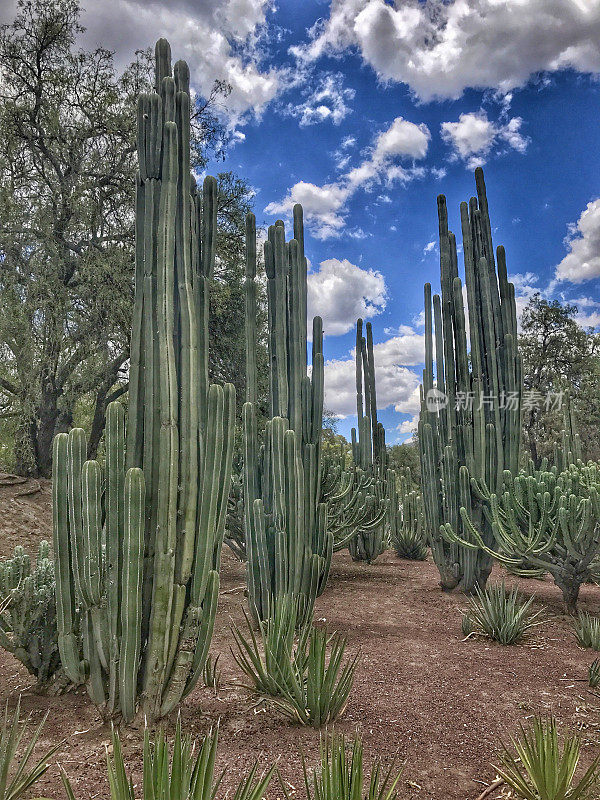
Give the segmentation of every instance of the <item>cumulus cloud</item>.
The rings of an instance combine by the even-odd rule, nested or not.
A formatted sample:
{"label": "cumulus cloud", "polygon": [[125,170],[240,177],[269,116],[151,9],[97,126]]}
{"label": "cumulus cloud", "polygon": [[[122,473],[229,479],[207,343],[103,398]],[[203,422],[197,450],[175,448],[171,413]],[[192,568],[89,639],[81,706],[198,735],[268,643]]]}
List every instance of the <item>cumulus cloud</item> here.
{"label": "cumulus cloud", "polygon": [[476,112],[462,113],[457,122],[442,122],[441,127],[442,139],[452,147],[452,160],[462,160],[469,170],[484,164],[494,146],[503,143],[509,147],[521,153],[525,152],[529,141],[521,132],[522,121],[521,117],[514,117],[504,123],[496,123],[488,119],[486,112],[481,109]]}
{"label": "cumulus cloud", "polygon": [[302,103],[297,104],[289,103],[285,109],[285,114],[299,119],[300,126],[304,127],[323,122],[329,121],[337,125],[352,111],[348,103],[355,97],[355,90],[343,87],[343,76],[339,73],[327,73],[319,78],[316,87],[307,89],[303,94],[304,99]]}
{"label": "cumulus cloud", "polygon": [[417,429],[418,425],[419,418],[419,414],[415,414],[410,418],[401,422],[397,427],[397,431],[402,434],[412,434]]}
{"label": "cumulus cloud", "polygon": [[372,269],[362,269],[348,261],[333,258],[321,262],[319,270],[308,274],[308,320],[319,314],[323,319],[324,335],[342,335],[354,327],[357,318],[367,319],[377,315],[385,309],[387,294],[385,280],[381,273]]}
{"label": "cumulus cloud", "polygon": [[[336,181],[322,185],[301,181],[293,185],[282,200],[270,203],[265,209],[265,213],[290,215],[295,203],[301,203],[304,208],[305,218],[317,237],[323,239],[338,236],[346,223],[347,202],[359,188],[370,189],[375,185],[384,182],[389,185],[396,181],[405,183],[424,174],[424,169],[414,165],[414,161],[426,157],[431,134],[426,125],[413,123],[398,116],[387,129],[377,135],[373,144],[359,165],[342,174]],[[413,160],[413,164],[406,167],[395,162],[401,158]]]}
{"label": "cumulus cloud", "polygon": [[328,19],[320,21],[311,29],[309,42],[291,49],[299,59],[310,61],[348,49],[356,49],[383,81],[391,80],[406,83],[420,99],[427,101],[437,98],[459,98],[466,88],[492,88],[504,93],[524,85],[533,74],[569,68],[585,73],[600,73],[600,0],[455,0],[396,0],[392,4],[381,0],[332,0]]}
{"label": "cumulus cloud", "polygon": [[193,88],[205,96],[209,93],[216,79],[223,79],[231,85],[232,90],[225,102],[227,110],[234,118],[248,111],[260,112],[279,91],[281,83],[280,73],[274,69],[263,69],[261,62],[260,34],[265,25],[267,12],[271,7],[271,0],[226,0],[216,3],[206,0],[172,0],[167,4],[158,0],[111,0],[109,9],[106,3],[99,0],[89,0],[83,4],[82,23],[87,29],[82,38],[82,45],[91,48],[101,45],[115,51],[117,64],[122,67],[132,60],[135,50],[154,46],[158,33],[170,41],[175,59],[185,59],[189,63]]}
{"label": "cumulus cloud", "polygon": [[[407,326],[403,326],[404,332],[374,346],[374,355],[376,374],[377,402],[379,410],[392,406],[395,411],[412,414],[416,414],[419,409],[419,388],[420,378],[416,371],[409,368],[420,364],[424,361],[424,337]],[[356,398],[354,349],[347,358],[327,361],[325,365],[325,405],[341,416],[356,414]]]}
{"label": "cumulus cloud", "polygon": [[600,198],[590,202],[580,216],[578,221],[569,225],[569,231],[565,241],[568,250],[567,254],[557,266],[555,276],[558,281],[568,281],[574,283],[580,283],[600,276]]}

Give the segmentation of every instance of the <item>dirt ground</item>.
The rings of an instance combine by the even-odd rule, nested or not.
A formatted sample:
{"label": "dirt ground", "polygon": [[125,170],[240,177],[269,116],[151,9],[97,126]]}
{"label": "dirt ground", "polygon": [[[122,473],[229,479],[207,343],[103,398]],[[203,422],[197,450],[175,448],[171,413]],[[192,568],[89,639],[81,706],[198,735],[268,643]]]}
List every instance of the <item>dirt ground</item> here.
{"label": "dirt ground", "polygon": [[[365,743],[366,764],[377,754],[389,759],[397,753],[405,765],[399,793],[400,800],[474,800],[495,777],[493,762],[500,738],[507,739],[517,726],[536,712],[551,712],[562,723],[579,727],[585,740],[585,761],[595,754],[600,740],[600,698],[587,688],[586,674],[595,653],[578,648],[567,619],[562,614],[559,595],[550,581],[521,581],[524,594],[536,594],[535,605],[547,607],[549,620],[527,644],[507,648],[484,640],[462,640],[459,610],[465,606],[464,596],[441,594],[434,564],[399,561],[390,551],[371,566],[353,564],[347,553],[336,554],[327,590],[317,603],[316,618],[349,636],[349,653],[362,652],[347,710],[335,729],[348,734],[360,729]],[[220,653],[221,683],[218,691],[199,686],[181,709],[185,729],[199,736],[220,721],[219,766],[229,768],[223,787],[227,790],[258,756],[267,764],[276,759],[291,796],[304,798],[299,752],[302,748],[310,764],[315,762],[320,732],[293,725],[271,709],[260,706],[239,686],[241,676],[231,656],[230,623],[242,623],[244,569],[225,547],[223,556],[220,603],[211,653]],[[10,655],[0,650],[0,697],[13,703],[21,692],[23,708],[37,719],[49,710],[44,743],[61,742],[56,759],[70,775],[78,800],[109,797],[104,754],[111,732],[81,689],[56,698],[33,695],[29,676]],[[51,536],[51,499],[48,481],[34,495],[18,496],[24,486],[0,488],[0,557],[9,556],[17,543],[34,552],[40,539]],[[123,730],[123,745],[135,782],[141,778],[141,727]],[[34,789],[33,797],[60,798],[65,796],[54,764]],[[585,586],[582,591],[581,608],[597,613],[600,608],[600,587]],[[268,793],[269,800],[284,796],[276,781]]]}

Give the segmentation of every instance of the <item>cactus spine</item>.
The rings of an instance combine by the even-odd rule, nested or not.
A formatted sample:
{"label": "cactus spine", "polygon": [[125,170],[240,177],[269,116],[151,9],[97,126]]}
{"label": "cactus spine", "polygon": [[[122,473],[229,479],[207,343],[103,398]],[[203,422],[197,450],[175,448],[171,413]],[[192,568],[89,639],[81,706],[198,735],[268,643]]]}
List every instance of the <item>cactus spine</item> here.
{"label": "cactus spine", "polygon": [[[484,586],[491,568],[491,559],[483,549],[466,550],[442,535],[441,526],[447,525],[461,536],[464,532],[461,508],[479,531],[487,547],[493,544],[494,534],[489,519],[482,512],[483,498],[501,490],[504,470],[516,475],[519,461],[521,421],[521,363],[517,348],[517,328],[514,286],[508,282],[504,249],[498,246],[495,260],[483,172],[479,167],[475,172],[477,197],[460,204],[470,343],[470,354],[467,347],[466,321],[461,280],[458,276],[456,241],[453,233],[449,231],[445,197],[439,195],[438,206],[441,276],[441,295],[433,298],[433,325],[430,284],[425,284],[425,368],[423,373],[422,404],[418,433],[421,456],[426,526],[434,560],[440,572],[442,588],[449,590],[459,585],[467,591]],[[435,409],[436,396],[448,399],[444,407]],[[433,329],[435,333],[436,380],[434,385]]]}
{"label": "cactus spine", "polygon": [[294,209],[294,238],[286,242],[283,221],[270,226],[264,252],[267,281],[268,315],[269,392],[270,414],[262,443],[258,442],[256,412],[256,363],[254,357],[256,342],[256,231],[253,214],[247,220],[246,269],[247,401],[243,409],[244,456],[244,510],[249,602],[252,614],[260,620],[268,619],[273,611],[275,598],[291,594],[298,601],[300,617],[310,617],[315,599],[325,586],[333,549],[333,536],[326,529],[326,505],[320,501],[321,471],[320,459],[323,404],[323,339],[321,318],[313,319],[312,376],[307,375],[307,293],[302,208],[298,204]]}
{"label": "cactus spine", "polygon": [[[218,570],[231,472],[235,403],[233,386],[208,386],[208,289],[215,258],[217,191],[215,178],[205,178],[202,197],[190,172],[190,98],[188,66],[180,60],[171,72],[170,47],[164,39],[157,42],[155,92],[139,97],[135,283],[127,432],[122,406],[113,402],[107,412],[105,478],[97,462],[85,462],[85,434],[79,429],[55,437],[54,453],[55,549],[60,652],[70,679],[86,682],[93,701],[129,721],[140,702],[150,719],[167,714],[191,690],[202,673],[212,633],[218,592]],[[82,609],[81,642],[73,628],[74,609]]]}

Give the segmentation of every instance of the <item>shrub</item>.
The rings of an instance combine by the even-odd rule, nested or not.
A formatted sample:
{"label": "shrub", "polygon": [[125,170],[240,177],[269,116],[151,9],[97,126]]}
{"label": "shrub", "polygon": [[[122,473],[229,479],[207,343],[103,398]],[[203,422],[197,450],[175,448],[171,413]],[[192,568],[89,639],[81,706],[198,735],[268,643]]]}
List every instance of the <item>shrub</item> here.
{"label": "shrub", "polygon": [[[363,761],[363,745],[360,736],[356,735],[349,754],[344,736],[339,736],[334,733],[321,739],[319,768],[309,776],[304,757],[302,759],[307,799],[312,800],[363,800],[363,788],[365,780]],[[395,774],[395,759],[386,769],[381,761],[376,760],[371,770],[367,800],[394,800],[397,796],[396,787],[401,776],[401,770]]]}
{"label": "shrub", "polygon": [[590,648],[596,651],[600,651],[600,619],[591,615],[586,612],[580,612],[574,622],[574,633],[579,645],[585,648]]}
{"label": "shrub", "polygon": [[599,796],[591,792],[598,787],[598,768],[600,764],[600,754],[576,784],[574,776],[579,762],[581,743],[579,738],[574,732],[566,735],[562,749],[559,744],[556,722],[553,718],[545,719],[536,717],[529,727],[520,726],[520,735],[512,741],[512,749],[503,746],[500,756],[500,766],[496,768],[499,774],[510,788],[523,800],[580,800]]}
{"label": "shrub", "polygon": [[[505,645],[518,644],[528,632],[544,621],[540,618],[544,611],[531,612],[531,608],[534,598],[523,601],[516,588],[508,592],[503,582],[496,585],[487,587],[484,591],[476,586],[476,595],[469,600],[469,608],[466,615],[472,628],[468,632],[475,632],[488,637]],[[463,617],[463,634],[467,624]]]}
{"label": "shrub", "polygon": [[[143,758],[143,786],[142,797],[146,800],[155,800],[159,798],[171,798],[175,800],[215,800],[224,772],[215,778],[215,765],[218,742],[218,729],[209,731],[197,748],[191,737],[182,733],[181,721],[178,717],[172,755],[163,728],[159,729],[152,742],[148,728],[145,728]],[[128,776],[118,731],[112,729],[112,757],[107,752],[107,766],[111,800],[135,800],[133,780]],[[276,768],[274,764],[260,775],[258,758],[246,776],[239,781],[232,800],[262,800]],[[61,774],[68,800],[75,800],[74,792],[65,771],[61,769]]]}

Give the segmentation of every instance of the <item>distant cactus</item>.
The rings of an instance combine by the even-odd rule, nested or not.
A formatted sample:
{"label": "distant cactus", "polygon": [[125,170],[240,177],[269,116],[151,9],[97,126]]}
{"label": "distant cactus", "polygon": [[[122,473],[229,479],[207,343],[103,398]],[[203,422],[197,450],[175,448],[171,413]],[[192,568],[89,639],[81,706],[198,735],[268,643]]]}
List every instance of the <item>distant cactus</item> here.
{"label": "distant cactus", "polygon": [[32,569],[30,557],[21,546],[16,546],[13,558],[0,561],[0,645],[15,656],[36,679],[39,687],[46,687],[60,668],[56,623],[54,564],[50,557],[48,541],[41,541],[35,565]]}
{"label": "distant cactus", "polygon": [[427,541],[424,526],[423,500],[420,494],[411,488],[412,482],[409,468],[398,480],[399,486],[398,490],[396,477],[392,470],[388,471],[388,495],[390,504],[389,517],[391,530],[390,534],[391,544],[399,558],[414,560],[426,560],[428,552]]}
{"label": "distant cactus", "polygon": [[321,498],[321,449],[323,398],[323,335],[321,318],[313,319],[312,354],[312,376],[308,376],[307,351],[307,264],[304,252],[304,236],[301,205],[294,208],[294,238],[286,242],[283,221],[270,226],[264,247],[268,304],[269,403],[270,413],[262,442],[258,439],[256,415],[256,228],[253,214],[248,214],[246,232],[246,281],[247,401],[243,406],[245,544],[246,548],[248,593],[251,612],[258,620],[265,620],[272,614],[275,600],[283,595],[295,596],[301,618],[310,618],[316,597],[324,590],[333,551],[333,536],[327,529],[327,509]]}
{"label": "distant cactus", "polygon": [[364,518],[353,537],[348,541],[348,549],[354,561],[365,561],[370,564],[385,550],[388,544],[389,520],[387,514],[389,503],[387,492],[387,454],[385,442],[385,429],[378,420],[377,409],[375,370],[372,328],[370,323],[366,323],[366,338],[362,332],[362,320],[358,318],[356,329],[356,347],[355,362],[357,409],[357,428],[351,430],[352,442],[352,455],[355,467],[365,475],[368,481],[368,487],[364,493]]}
{"label": "distant cactus", "polygon": [[[500,246],[494,254],[483,170],[475,170],[477,197],[461,204],[461,215],[467,311],[463,299],[463,283],[459,277],[456,240],[449,228],[445,196],[439,195],[438,201],[441,277],[441,296],[433,297],[433,315],[430,283],[425,285],[425,368],[423,374],[421,414],[418,429],[426,528],[434,560],[439,571],[443,590],[451,590],[458,586],[468,592],[484,587],[491,570],[492,557],[483,547],[464,549],[456,540],[442,532],[444,527],[460,537],[465,535],[467,520],[480,532],[481,541],[488,548],[494,546],[495,537],[490,518],[483,513],[486,496],[502,491],[504,471],[516,476],[519,464],[521,420],[521,360],[517,350],[517,326],[514,286],[508,282],[504,248]],[[470,345],[467,345],[467,315]],[[436,371],[434,383],[434,339]]]}

